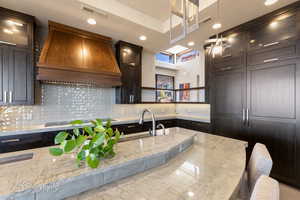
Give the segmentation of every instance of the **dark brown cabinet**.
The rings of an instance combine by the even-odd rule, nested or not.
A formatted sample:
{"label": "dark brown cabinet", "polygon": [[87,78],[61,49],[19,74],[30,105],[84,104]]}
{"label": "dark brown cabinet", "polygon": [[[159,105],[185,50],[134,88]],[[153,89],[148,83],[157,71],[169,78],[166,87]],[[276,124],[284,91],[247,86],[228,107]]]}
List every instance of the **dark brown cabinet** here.
{"label": "dark brown cabinet", "polygon": [[133,104],[141,102],[141,84],[142,62],[142,47],[122,41],[119,41],[116,45],[116,55],[117,59],[122,75],[121,77],[122,85],[121,87],[116,88],[116,103],[121,104]]}
{"label": "dark brown cabinet", "polygon": [[34,55],[33,51],[34,27],[34,18],[30,16],[20,13],[2,8],[0,8],[1,13],[0,16],[0,27],[4,29],[0,34],[0,93],[0,105],[14,105],[33,104],[34,100]]}
{"label": "dark brown cabinet", "polygon": [[[214,134],[249,141],[249,152],[251,152],[253,147],[256,143],[261,143],[265,144],[270,152],[274,163],[271,175],[278,180],[295,186],[300,187],[300,173],[299,169],[300,165],[300,102],[300,42],[299,38],[300,22],[300,5],[299,3],[292,6],[240,26],[230,31],[242,33],[244,38],[244,42],[237,46],[234,52],[241,52],[240,56],[220,59],[208,57],[209,70],[209,74],[211,89],[210,94],[212,114],[212,129]],[[228,35],[227,31],[223,35]]]}

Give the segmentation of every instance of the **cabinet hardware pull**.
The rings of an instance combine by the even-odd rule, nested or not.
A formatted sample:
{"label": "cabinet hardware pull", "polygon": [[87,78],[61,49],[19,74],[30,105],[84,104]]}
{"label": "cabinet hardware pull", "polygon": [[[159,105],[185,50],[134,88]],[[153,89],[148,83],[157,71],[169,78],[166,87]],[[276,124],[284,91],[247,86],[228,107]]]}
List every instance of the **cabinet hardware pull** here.
{"label": "cabinet hardware pull", "polygon": [[137,126],[133,125],[128,125],[127,128],[135,128]]}
{"label": "cabinet hardware pull", "polygon": [[280,42],[271,42],[273,43],[264,44],[263,47],[268,47],[280,44]]}
{"label": "cabinet hardware pull", "polygon": [[245,109],[243,107],[242,113],[243,117],[242,115],[243,120],[243,123],[245,123]]}
{"label": "cabinet hardware pull", "polygon": [[0,44],[4,44],[16,46],[16,45],[17,44],[8,42],[2,41],[0,40]]}
{"label": "cabinet hardware pull", "polygon": [[232,55],[230,54],[229,55],[225,55],[221,57],[223,58],[232,57]]}
{"label": "cabinet hardware pull", "polygon": [[272,58],[274,59],[270,59],[264,60],[264,63],[274,62],[275,61],[279,61],[279,58]]}
{"label": "cabinet hardware pull", "polygon": [[224,67],[226,68],[221,68],[221,71],[225,71],[230,70],[233,68],[231,67]]}
{"label": "cabinet hardware pull", "polygon": [[2,140],[1,143],[7,143],[18,142],[21,140],[17,138],[15,139]]}
{"label": "cabinet hardware pull", "polygon": [[12,91],[10,91],[9,94],[9,103],[12,103]]}
{"label": "cabinet hardware pull", "polygon": [[4,91],[3,102],[6,103],[7,103],[7,91]]}
{"label": "cabinet hardware pull", "polygon": [[246,121],[249,127],[249,109],[247,107],[246,112]]}

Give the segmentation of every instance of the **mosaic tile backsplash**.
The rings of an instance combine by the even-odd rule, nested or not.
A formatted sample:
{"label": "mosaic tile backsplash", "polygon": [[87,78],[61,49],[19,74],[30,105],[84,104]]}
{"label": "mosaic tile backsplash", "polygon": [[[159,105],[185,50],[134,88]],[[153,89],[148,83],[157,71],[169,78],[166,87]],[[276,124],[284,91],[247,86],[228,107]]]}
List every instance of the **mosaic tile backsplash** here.
{"label": "mosaic tile backsplash", "polygon": [[1,126],[18,126],[22,127],[27,126],[44,124],[50,122],[68,121],[78,119],[110,118],[119,118],[136,117],[145,108],[150,108],[158,115],[175,114],[176,106],[171,104],[165,105],[142,104],[138,105],[123,105],[115,104],[115,89],[111,88],[97,88],[90,86],[72,85],[41,84],[40,95],[38,95],[37,104],[32,106],[20,106],[2,107],[2,112],[0,109],[0,120]]}

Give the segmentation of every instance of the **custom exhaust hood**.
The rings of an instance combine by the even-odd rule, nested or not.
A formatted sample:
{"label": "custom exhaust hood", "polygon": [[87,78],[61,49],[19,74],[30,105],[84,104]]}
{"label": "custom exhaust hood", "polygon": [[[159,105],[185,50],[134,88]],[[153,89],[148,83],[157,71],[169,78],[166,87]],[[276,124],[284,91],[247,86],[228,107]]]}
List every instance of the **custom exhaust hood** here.
{"label": "custom exhaust hood", "polygon": [[47,39],[43,47],[37,67],[37,74],[36,79],[42,81],[68,83],[74,83],[91,84],[102,87],[112,87],[121,85],[121,74],[112,49],[112,39],[108,37],[103,36],[64,25],[49,21],[49,31]]}

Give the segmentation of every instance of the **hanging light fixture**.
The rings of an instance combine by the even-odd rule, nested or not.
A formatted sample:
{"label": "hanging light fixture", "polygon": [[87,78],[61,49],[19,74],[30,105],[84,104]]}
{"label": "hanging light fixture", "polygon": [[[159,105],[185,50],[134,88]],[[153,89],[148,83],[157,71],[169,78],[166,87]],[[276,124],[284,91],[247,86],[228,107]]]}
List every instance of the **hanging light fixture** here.
{"label": "hanging light fixture", "polygon": [[199,1],[201,0],[170,0],[170,43],[173,44],[185,38],[187,34],[191,33],[199,28]]}
{"label": "hanging light fixture", "polygon": [[[226,48],[230,46],[227,43],[227,38],[223,38],[223,36],[218,33],[216,33],[216,37],[217,38],[213,39],[206,40],[206,44],[211,44],[208,48],[209,55],[210,53],[214,59],[216,56],[217,55],[221,55],[221,57],[223,53]],[[214,23],[212,27],[216,30],[222,27],[221,23],[220,22],[220,0],[218,0],[217,3],[217,19],[216,23]]]}

